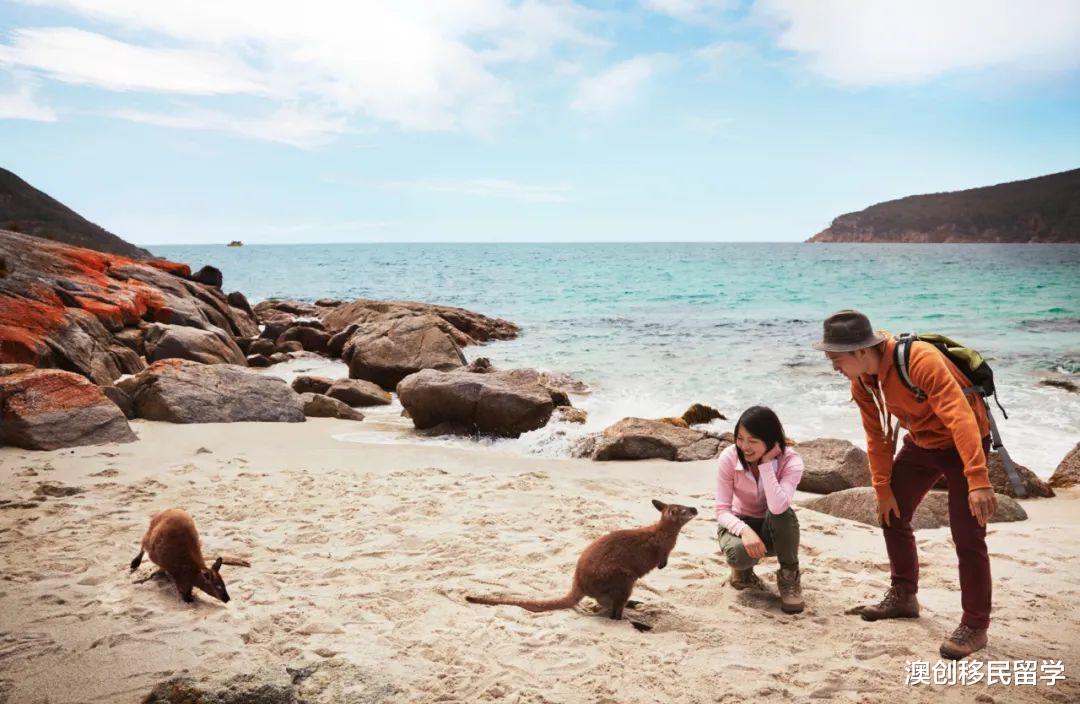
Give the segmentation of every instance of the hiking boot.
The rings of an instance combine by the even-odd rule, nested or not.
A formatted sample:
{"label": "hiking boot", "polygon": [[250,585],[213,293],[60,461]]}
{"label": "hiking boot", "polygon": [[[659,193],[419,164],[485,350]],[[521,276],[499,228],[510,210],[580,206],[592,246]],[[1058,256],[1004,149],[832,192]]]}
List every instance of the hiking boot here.
{"label": "hiking boot", "polygon": [[950,636],[942,644],[939,651],[941,656],[948,659],[959,660],[985,647],[988,641],[987,629],[973,629],[961,623]]}
{"label": "hiking boot", "polygon": [[740,569],[732,568],[730,580],[731,586],[737,590],[743,590],[748,588],[763,591],[767,591],[767,587],[761,579],[756,575],[752,568]]}
{"label": "hiking boot", "polygon": [[897,618],[917,618],[919,614],[919,606],[915,594],[902,591],[891,586],[880,603],[864,607],[861,613],[862,619],[868,621]]}
{"label": "hiking boot", "polygon": [[801,613],[804,609],[804,603],[801,592],[801,571],[797,568],[780,568],[777,573],[777,582],[781,599],[781,608],[784,613],[792,614]]}

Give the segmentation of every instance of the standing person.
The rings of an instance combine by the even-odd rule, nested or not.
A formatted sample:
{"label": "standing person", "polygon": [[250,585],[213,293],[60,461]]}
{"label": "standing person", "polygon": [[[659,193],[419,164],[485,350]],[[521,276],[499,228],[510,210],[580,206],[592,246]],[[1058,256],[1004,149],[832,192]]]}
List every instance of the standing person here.
{"label": "standing person", "polygon": [[786,613],[798,613],[804,610],[798,555],[800,533],[799,526],[791,501],[804,469],[803,461],[797,452],[787,447],[783,428],[776,414],[767,407],[753,406],[744,411],[735,426],[735,444],[726,448],[720,455],[717,487],[716,510],[719,544],[731,569],[730,583],[736,589],[755,588],[763,591],[767,588],[753,570],[754,565],[764,556],[776,556],[780,565],[777,581],[781,596],[781,609]]}
{"label": "standing person", "polygon": [[[947,483],[950,527],[958,559],[963,614],[960,624],[940,646],[941,656],[957,660],[986,647],[991,607],[991,578],[985,525],[996,508],[996,499],[988,476],[986,456],[989,445],[989,424],[979,396],[966,397],[963,390],[971,384],[952,362],[930,344],[915,341],[910,349],[909,377],[927,396],[921,402],[904,384],[894,364],[895,339],[886,333],[874,331],[867,316],[855,310],[842,310],[824,320],[823,340],[813,346],[826,353],[834,369],[850,379],[852,396],[858,406],[866,434],[872,482],[876,494],[878,519],[882,526],[891,569],[891,586],[880,603],[863,608],[862,618],[868,621],[893,618],[913,618],[919,616],[918,591],[919,562],[910,519],[923,498],[943,475]],[[900,453],[894,455],[899,426],[907,430]]]}

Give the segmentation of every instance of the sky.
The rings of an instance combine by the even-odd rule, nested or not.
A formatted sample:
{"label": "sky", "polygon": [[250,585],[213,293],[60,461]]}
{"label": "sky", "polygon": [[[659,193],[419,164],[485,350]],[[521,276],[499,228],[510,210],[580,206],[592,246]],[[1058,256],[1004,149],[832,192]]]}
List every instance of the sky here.
{"label": "sky", "polygon": [[302,3],[273,0],[0,0],[0,164],[113,233],[140,244],[333,242],[800,241],[827,227],[835,216],[905,195],[965,189],[1080,167],[1080,1],[644,0],[637,2],[571,2],[567,0],[306,0]]}

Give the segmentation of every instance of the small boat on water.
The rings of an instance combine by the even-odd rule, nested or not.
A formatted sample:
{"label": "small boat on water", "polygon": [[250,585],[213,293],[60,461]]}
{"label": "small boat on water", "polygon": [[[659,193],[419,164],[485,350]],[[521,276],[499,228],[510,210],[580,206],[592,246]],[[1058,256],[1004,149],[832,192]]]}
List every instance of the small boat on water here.
{"label": "small boat on water", "polygon": [[234,240],[229,242],[227,246],[230,247],[238,247],[243,246],[243,242],[239,240]]}

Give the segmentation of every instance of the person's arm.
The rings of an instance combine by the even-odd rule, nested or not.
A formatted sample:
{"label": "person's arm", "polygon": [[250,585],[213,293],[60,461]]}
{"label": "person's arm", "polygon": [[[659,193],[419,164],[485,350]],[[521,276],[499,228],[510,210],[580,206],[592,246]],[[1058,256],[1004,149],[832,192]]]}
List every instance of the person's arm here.
{"label": "person's arm", "polygon": [[879,412],[874,399],[858,379],[851,382],[852,397],[859,409],[867,441],[867,450],[870,468],[871,482],[879,502],[893,498],[890,482],[892,477],[894,447],[881,423]]}
{"label": "person's arm", "polygon": [[717,483],[716,506],[716,517],[718,524],[733,535],[740,536],[747,525],[732,512],[732,499],[734,491],[734,482],[735,464],[738,460],[735,452],[726,450],[720,454]]}
{"label": "person's arm", "polygon": [[946,361],[940,352],[928,344],[917,342],[912,345],[909,369],[909,375],[913,383],[927,394],[927,401],[933,411],[950,432],[963,464],[969,492],[979,489],[993,488],[988,476],[986,459],[983,451],[981,434],[975,414],[958,382],[951,372]]}
{"label": "person's arm", "polygon": [[791,505],[791,501],[804,471],[804,462],[798,453],[788,450],[780,460],[775,469],[772,462],[759,466],[765,495],[769,512],[775,515],[785,512]]}

